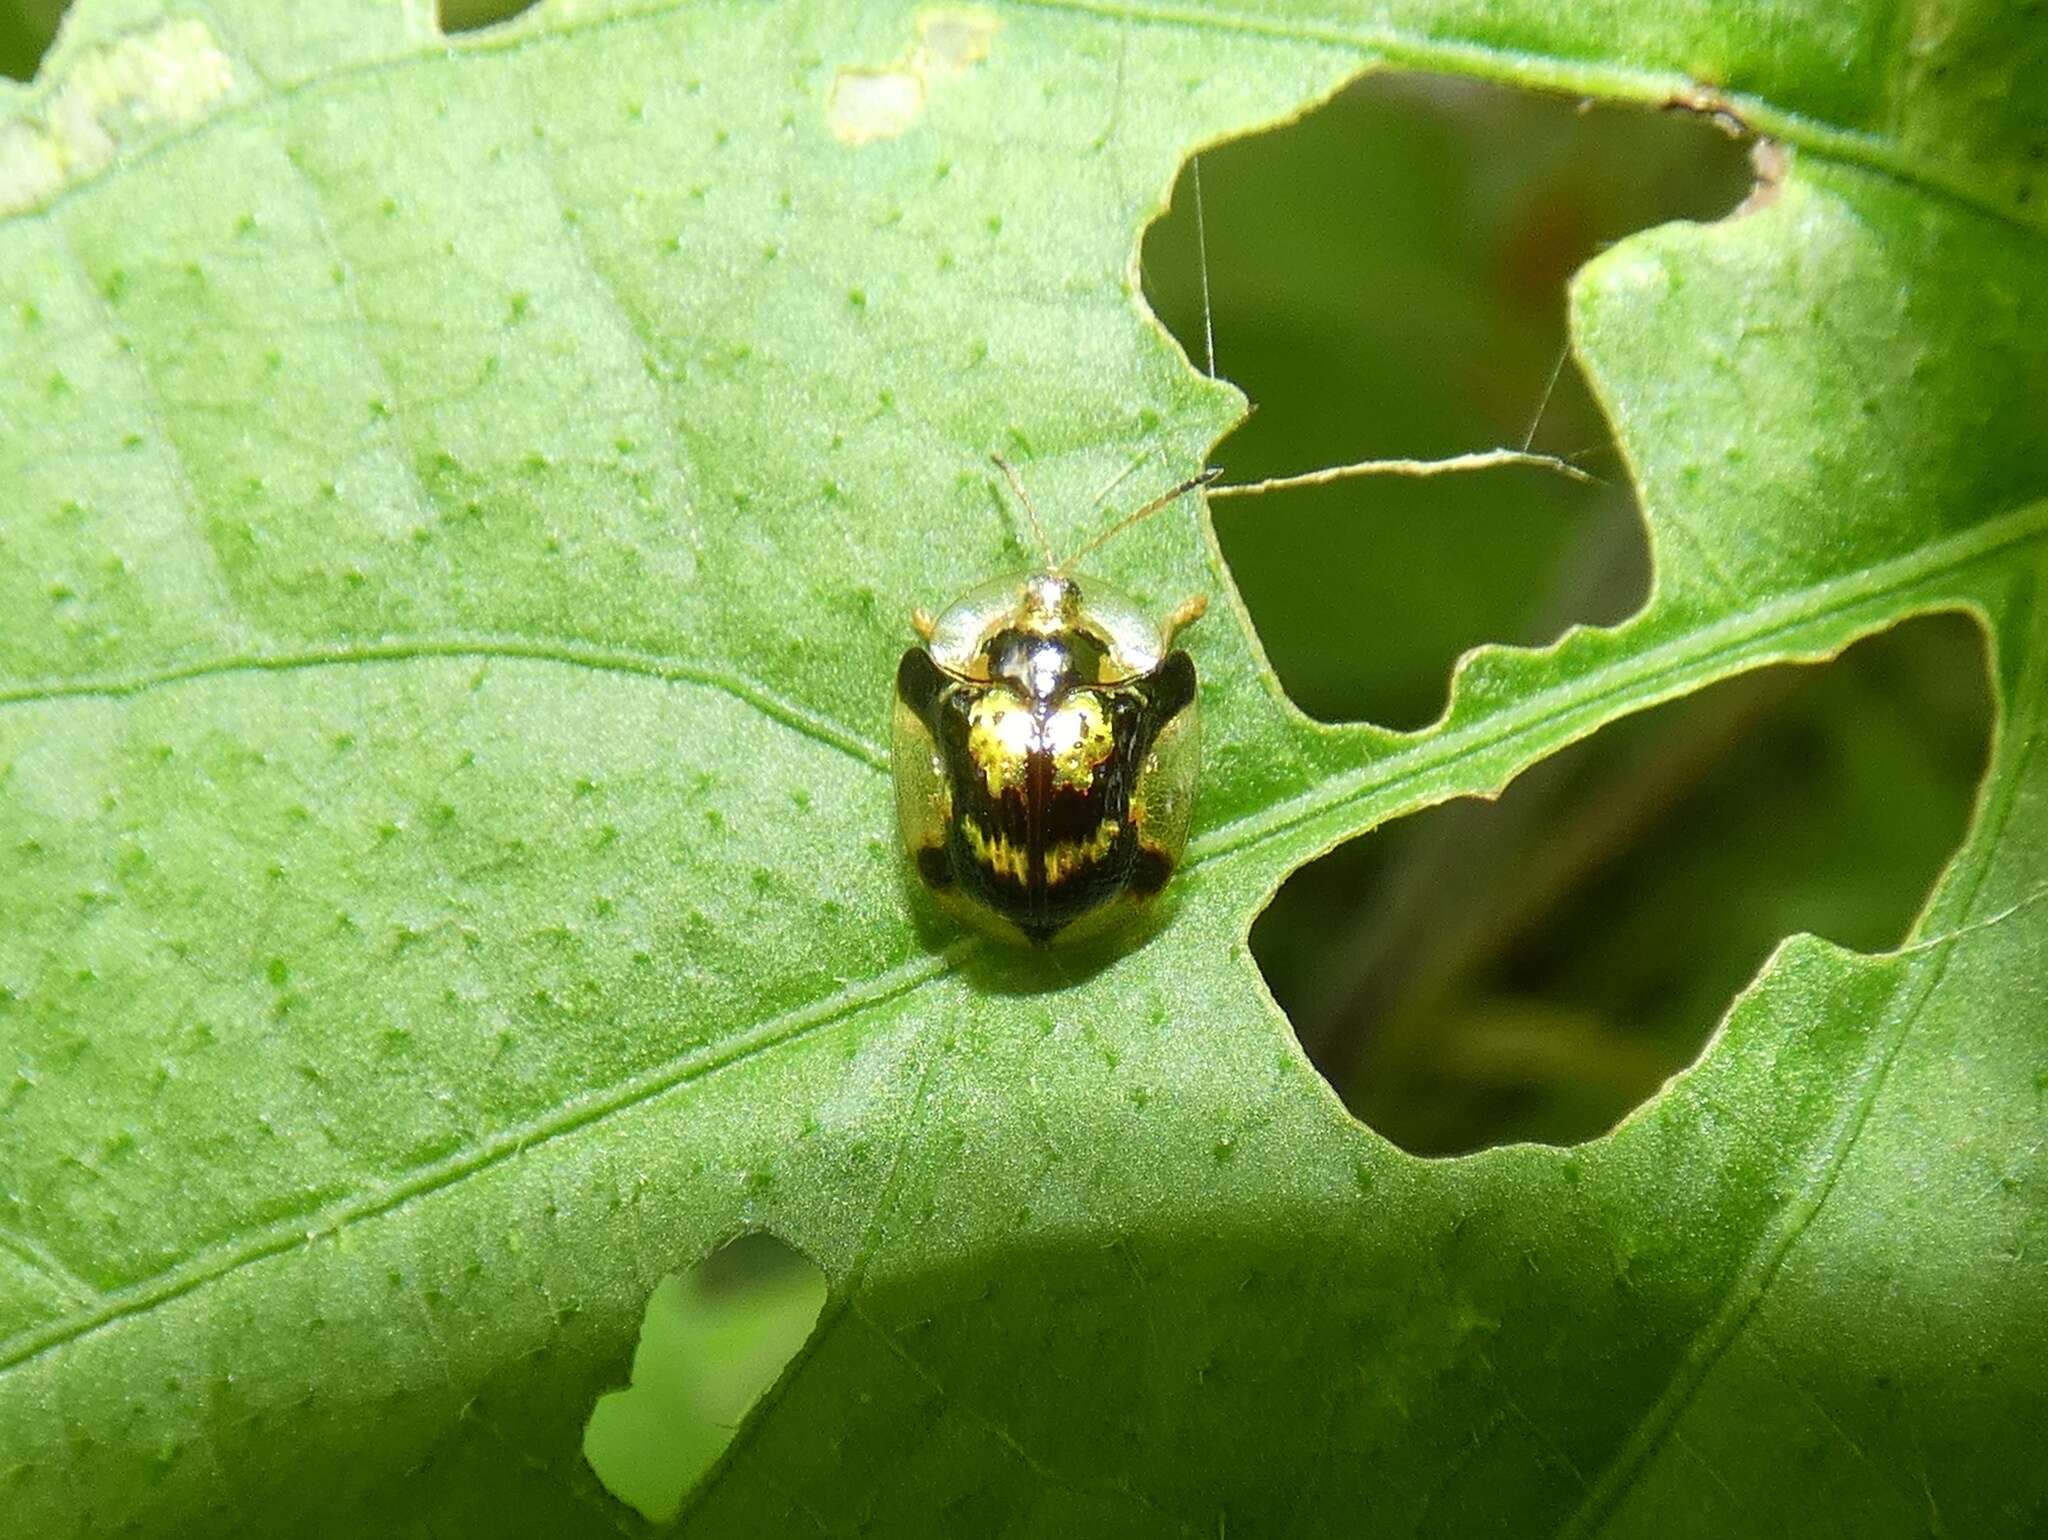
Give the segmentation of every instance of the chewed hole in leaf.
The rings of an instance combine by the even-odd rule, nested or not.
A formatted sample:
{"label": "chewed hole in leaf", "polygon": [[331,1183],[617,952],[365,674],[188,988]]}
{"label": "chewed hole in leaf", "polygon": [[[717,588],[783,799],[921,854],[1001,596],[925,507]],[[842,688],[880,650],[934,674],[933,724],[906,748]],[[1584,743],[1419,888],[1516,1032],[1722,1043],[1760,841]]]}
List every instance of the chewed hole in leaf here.
{"label": "chewed hole in leaf", "polygon": [[31,4],[27,6],[0,5],[0,76],[24,82],[32,79],[54,35],[62,7],[55,5],[40,7]]}
{"label": "chewed hole in leaf", "polygon": [[502,23],[532,8],[539,0],[439,0],[439,26],[444,34],[476,30]]}
{"label": "chewed hole in leaf", "polygon": [[1633,231],[1676,218],[1715,219],[1736,206],[1752,184],[1744,145],[1699,115],[1640,112],[1426,76],[1373,75],[1292,125],[1202,153],[1198,230],[1194,165],[1183,168],[1169,214],[1149,230],[1143,250],[1148,296],[1195,366],[1204,367],[1212,319],[1216,372],[1244,389],[1258,409],[1214,454],[1237,484],[1376,458],[1431,458],[1523,444],[1570,459],[1607,483],[1587,486],[1527,467],[1419,480],[1376,478],[1216,503],[1216,530],[1280,682],[1303,709],[1320,718],[1420,727],[1440,712],[1453,659],[1482,641],[1542,644],[1573,622],[1615,623],[1638,609],[1648,590],[1644,528],[1605,420],[1565,350],[1565,283],[1588,257]]}
{"label": "chewed hole in leaf", "polygon": [[777,1380],[811,1335],[826,1297],[825,1275],[809,1258],[772,1235],[752,1232],[724,1245],[680,1276],[664,1279],[650,1298],[633,1364],[631,1387],[600,1396],[586,1428],[584,1454],[609,1492],[657,1523],[674,1517],[687,1494],[724,1452],[749,1412]]}
{"label": "chewed hole in leaf", "polygon": [[1566,1144],[1603,1134],[1696,1056],[1733,998],[1783,937],[1805,931],[1865,952],[1897,945],[1962,836],[1987,757],[1992,711],[1983,639],[1972,621],[1946,614],[1916,619],[1855,645],[1829,664],[1764,668],[1615,725],[1526,772],[1495,801],[1462,800],[1398,821],[1296,873],[1253,929],[1253,951],[1311,1058],[1361,1120],[1415,1153],[1446,1155],[1519,1140]]}
{"label": "chewed hole in leaf", "polygon": [[0,6],[0,76],[26,81],[32,78],[55,35],[61,16],[66,8],[65,0],[11,0]]}

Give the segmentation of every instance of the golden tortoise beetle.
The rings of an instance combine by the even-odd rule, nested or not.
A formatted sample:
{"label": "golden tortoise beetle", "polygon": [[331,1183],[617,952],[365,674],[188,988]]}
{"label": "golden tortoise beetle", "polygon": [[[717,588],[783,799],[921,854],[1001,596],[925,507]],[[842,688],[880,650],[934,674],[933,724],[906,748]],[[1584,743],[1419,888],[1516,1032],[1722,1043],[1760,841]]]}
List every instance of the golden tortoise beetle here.
{"label": "golden tortoise beetle", "polygon": [[1177,633],[1204,614],[1206,597],[1186,599],[1162,622],[1150,621],[1134,601],[1072,568],[1109,539],[1214,478],[1215,470],[1190,479],[1128,516],[1065,561],[1055,560],[1027,494],[1012,468],[997,458],[1047,554],[1043,569],[978,585],[934,617],[918,609],[912,623],[924,643],[905,651],[897,671],[892,722],[893,765],[902,838],[918,876],[941,910],[1004,940],[1040,946],[1094,936],[1129,918],[1162,890],[1181,857],[1191,820],[1200,749],[1195,670],[1188,653],[1173,646]]}

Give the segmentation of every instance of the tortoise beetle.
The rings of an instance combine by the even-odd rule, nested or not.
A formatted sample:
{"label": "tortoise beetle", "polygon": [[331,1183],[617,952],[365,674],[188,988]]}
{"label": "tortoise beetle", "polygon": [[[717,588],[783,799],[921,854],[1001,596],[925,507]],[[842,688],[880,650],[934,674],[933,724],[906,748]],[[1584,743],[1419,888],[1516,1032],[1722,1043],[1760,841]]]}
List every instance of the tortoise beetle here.
{"label": "tortoise beetle", "polygon": [[890,739],[901,835],[920,882],[944,912],[1003,940],[1037,947],[1094,937],[1130,919],[1164,888],[1182,855],[1191,821],[1199,759],[1199,719],[1194,662],[1175,639],[1206,610],[1206,597],[1194,595],[1159,622],[1110,586],[1074,573],[1075,564],[1111,538],[1215,478],[1216,469],[1192,478],[1134,512],[1064,561],[1054,559],[1022,482],[998,459],[1047,554],[1041,569],[977,585],[934,616],[918,609],[912,623],[921,640],[902,655],[896,675]]}

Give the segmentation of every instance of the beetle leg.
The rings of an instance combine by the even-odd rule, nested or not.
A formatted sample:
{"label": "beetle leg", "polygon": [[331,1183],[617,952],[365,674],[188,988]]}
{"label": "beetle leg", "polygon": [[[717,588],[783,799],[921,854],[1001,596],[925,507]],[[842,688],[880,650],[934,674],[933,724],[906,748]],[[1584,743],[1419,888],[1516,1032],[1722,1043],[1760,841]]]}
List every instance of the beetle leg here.
{"label": "beetle leg", "polygon": [[1205,594],[1195,594],[1182,601],[1168,616],[1162,628],[1161,653],[1170,652],[1179,632],[1201,618],[1206,612],[1208,601]]}
{"label": "beetle leg", "polygon": [[931,613],[921,607],[916,607],[911,614],[911,626],[920,638],[927,642],[933,638],[936,628],[936,619]]}

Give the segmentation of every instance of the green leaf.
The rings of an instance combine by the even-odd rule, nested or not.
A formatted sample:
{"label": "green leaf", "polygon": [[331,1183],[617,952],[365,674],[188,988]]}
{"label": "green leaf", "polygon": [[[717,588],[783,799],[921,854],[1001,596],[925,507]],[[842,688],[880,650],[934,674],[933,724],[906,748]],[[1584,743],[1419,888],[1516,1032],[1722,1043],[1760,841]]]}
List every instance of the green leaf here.
{"label": "green leaf", "polygon": [[[2041,582],[2048,517],[2048,261],[2042,211],[2048,28],[1990,0],[1910,13],[1868,4],[1256,3],[1225,9],[1040,2],[923,17],[909,5],[563,0],[449,46],[415,3],[80,0],[37,85],[0,88],[0,1500],[17,1534],[638,1532],[581,1457],[583,1420],[626,1372],[649,1291],[740,1228],[771,1229],[821,1264],[832,1288],[812,1340],[683,1511],[693,1530],[2023,1533],[2048,1519],[2048,1482],[2026,1443],[2043,1420],[2048,809]],[[1445,719],[1418,734],[1312,724],[1283,700],[1231,602],[1196,634],[1210,744],[1196,838],[1167,923],[1124,953],[1063,963],[997,953],[916,922],[894,848],[880,724],[906,615],[1030,555],[983,465],[1007,451],[1067,540],[1100,520],[1088,498],[1139,458],[1154,485],[1194,467],[1240,411],[1143,313],[1132,253],[1191,148],[1286,116],[1376,64],[1422,66],[1619,98],[1721,105],[1784,139],[1792,168],[1749,215],[1631,238],[1575,280],[1574,337],[1639,483],[1656,550],[1653,601],[1629,624],[1466,660]],[[1905,948],[1873,958],[1793,938],[1736,1004],[1702,1061],[1608,1139],[1418,1162],[1352,1123],[1303,1059],[1243,944],[1253,915],[1292,868],[1396,814],[1478,792],[1629,711],[1940,608],[1982,619],[2001,722],[1977,818]],[[1101,554],[1102,574],[1157,604],[1229,582],[1192,518],[1158,520]]]}

